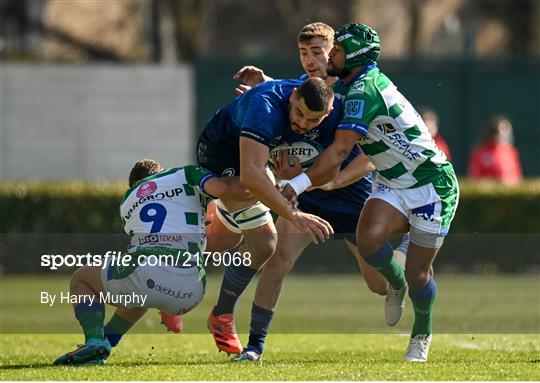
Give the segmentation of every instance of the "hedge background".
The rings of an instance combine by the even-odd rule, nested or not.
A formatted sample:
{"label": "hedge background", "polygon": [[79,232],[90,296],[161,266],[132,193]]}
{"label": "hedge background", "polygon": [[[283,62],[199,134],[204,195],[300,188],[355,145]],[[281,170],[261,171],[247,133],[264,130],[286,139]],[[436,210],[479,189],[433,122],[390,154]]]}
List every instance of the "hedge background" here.
{"label": "hedge background", "polygon": [[[72,181],[68,182],[5,182],[0,185],[0,211],[2,215],[0,222],[0,272],[44,272],[39,261],[40,254],[61,254],[63,250],[77,254],[89,251],[125,250],[126,237],[118,234],[123,233],[119,215],[119,204],[127,188],[126,184],[103,182],[91,183]],[[526,181],[512,188],[491,182],[472,182],[465,180],[460,181],[461,193],[460,204],[448,238],[436,260],[437,270],[466,271],[527,271],[538,272],[540,268],[540,179]],[[356,272],[357,265],[342,241],[335,240],[321,246],[311,246],[295,267],[295,271],[312,272]],[[401,240],[396,237],[395,246]]]}

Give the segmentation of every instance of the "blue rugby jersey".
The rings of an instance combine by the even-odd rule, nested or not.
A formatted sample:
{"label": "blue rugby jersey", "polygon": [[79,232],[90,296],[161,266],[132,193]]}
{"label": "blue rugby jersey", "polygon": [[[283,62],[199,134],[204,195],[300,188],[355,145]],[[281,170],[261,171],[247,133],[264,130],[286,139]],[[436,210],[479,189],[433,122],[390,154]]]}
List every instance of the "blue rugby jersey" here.
{"label": "blue rugby jersey", "polygon": [[[267,146],[271,149],[281,143],[298,141],[306,135],[297,135],[292,131],[289,120],[289,98],[293,89],[301,85],[303,81],[295,80],[275,80],[259,84],[243,94],[237,97],[224,107],[217,111],[211,119],[205,124],[205,128],[201,134],[207,142],[218,145],[226,152],[238,152],[240,136],[248,137]],[[333,111],[318,127],[309,132],[333,130],[340,118],[340,111]]]}

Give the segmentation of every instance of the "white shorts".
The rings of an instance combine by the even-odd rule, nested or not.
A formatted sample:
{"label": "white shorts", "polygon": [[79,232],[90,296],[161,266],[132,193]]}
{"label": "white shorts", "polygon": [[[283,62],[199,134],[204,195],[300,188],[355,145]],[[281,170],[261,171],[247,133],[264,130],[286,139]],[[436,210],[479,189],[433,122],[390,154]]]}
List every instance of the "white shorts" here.
{"label": "white shorts", "polygon": [[[455,206],[450,206],[443,208],[443,201],[433,185],[429,184],[413,189],[393,189],[381,183],[374,183],[372,193],[368,199],[381,199],[388,203],[401,212],[408,220],[409,224],[413,227],[425,232],[444,236],[448,233],[449,223],[455,212]],[[449,221],[447,218],[448,214],[453,214]]]}
{"label": "white shorts", "polygon": [[138,266],[130,270],[119,270],[116,266],[112,266],[109,258],[106,268],[102,269],[101,278],[104,289],[113,296],[134,294],[146,296],[146,300],[143,306],[139,303],[123,304],[122,307],[131,308],[156,308],[171,314],[184,314],[192,310],[203,299],[205,292],[205,284],[204,269],[200,273],[197,267],[181,268],[167,265],[159,266]]}

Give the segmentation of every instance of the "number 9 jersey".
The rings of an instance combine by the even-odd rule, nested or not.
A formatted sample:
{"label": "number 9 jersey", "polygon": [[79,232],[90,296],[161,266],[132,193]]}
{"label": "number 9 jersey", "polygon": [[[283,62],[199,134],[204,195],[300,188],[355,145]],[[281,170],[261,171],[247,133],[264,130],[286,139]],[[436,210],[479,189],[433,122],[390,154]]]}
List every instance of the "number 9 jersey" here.
{"label": "number 9 jersey", "polygon": [[204,191],[204,183],[215,175],[202,167],[194,166],[184,166],[186,167],[171,168],[142,179],[126,192],[125,196],[120,206],[120,212],[125,232],[131,236],[129,252],[135,252],[139,249],[157,247],[173,250],[186,250],[193,254],[204,251],[206,242],[205,231],[205,205],[204,201],[208,196]]}

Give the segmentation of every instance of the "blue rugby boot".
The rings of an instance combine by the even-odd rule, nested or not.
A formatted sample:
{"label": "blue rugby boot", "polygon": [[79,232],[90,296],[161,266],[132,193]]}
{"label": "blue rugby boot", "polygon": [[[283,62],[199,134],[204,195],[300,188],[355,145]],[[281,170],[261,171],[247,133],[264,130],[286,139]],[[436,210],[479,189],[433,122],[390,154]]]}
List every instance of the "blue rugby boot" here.
{"label": "blue rugby boot", "polygon": [[103,365],[111,352],[111,346],[108,340],[89,339],[86,343],[78,346],[78,348],[56,359],[53,363],[53,365]]}

